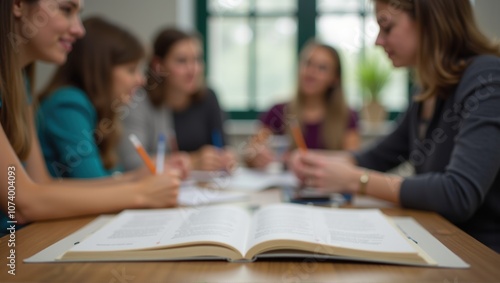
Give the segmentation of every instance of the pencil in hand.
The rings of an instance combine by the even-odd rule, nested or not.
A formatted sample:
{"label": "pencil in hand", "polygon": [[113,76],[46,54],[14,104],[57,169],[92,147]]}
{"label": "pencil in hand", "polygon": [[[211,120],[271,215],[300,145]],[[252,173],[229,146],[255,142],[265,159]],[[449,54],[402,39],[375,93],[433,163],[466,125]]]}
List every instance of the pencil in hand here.
{"label": "pencil in hand", "polygon": [[294,139],[297,146],[302,153],[305,153],[307,150],[307,146],[304,139],[302,132],[300,128],[300,124],[296,121],[295,121],[291,123],[291,129],[292,135]]}
{"label": "pencil in hand", "polygon": [[134,146],[134,147],[145,164],[152,174],[156,174],[156,168],[154,164],[150,158],[139,140],[135,134],[130,134],[129,137],[130,140]]}
{"label": "pencil in hand", "polygon": [[156,174],[162,174],[164,171],[165,156],[166,150],[166,136],[162,133],[160,133],[158,139],[157,149],[156,164]]}

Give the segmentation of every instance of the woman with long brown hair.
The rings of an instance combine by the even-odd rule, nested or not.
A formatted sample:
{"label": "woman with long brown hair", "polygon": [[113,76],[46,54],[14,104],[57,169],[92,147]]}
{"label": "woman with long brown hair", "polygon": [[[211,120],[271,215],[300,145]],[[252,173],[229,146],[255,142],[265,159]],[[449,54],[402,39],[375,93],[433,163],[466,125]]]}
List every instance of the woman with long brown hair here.
{"label": "woman with long brown hair", "polygon": [[139,64],[144,55],[144,51],[139,41],[126,31],[100,18],[90,18],[83,22],[86,33],[85,37],[75,42],[72,52],[68,56],[66,63],[58,68],[48,85],[42,92],[39,98],[40,103],[37,118],[38,133],[42,149],[49,172],[55,177],[93,178],[110,176],[115,171],[119,171],[116,147],[120,138],[121,121],[119,119],[120,107],[125,107],[135,89],[144,84]]}
{"label": "woman with long brown hair", "polygon": [[[84,36],[85,32],[79,17],[83,1],[77,0],[1,0],[0,4],[0,137],[0,167],[6,170],[0,177],[1,224],[4,229],[8,219],[17,222],[9,226],[40,220],[113,212],[127,208],[168,207],[176,204],[179,180],[173,173],[149,176],[133,182],[109,178],[100,180],[54,180],[47,171],[35,130],[33,108],[22,80],[28,80],[33,85],[33,76],[29,77],[26,69],[38,60],[59,64],[63,64],[72,48],[74,41]],[[35,26],[36,30],[31,29],[40,18],[46,19],[43,25]],[[4,233],[8,230],[2,229],[0,233]]]}
{"label": "woman with long brown hair", "polygon": [[[480,241],[500,253],[500,148],[498,144],[500,137],[500,46],[492,42],[480,32],[473,15],[473,10],[469,0],[374,0],[380,30],[376,43],[383,48],[396,67],[414,67],[419,89],[412,103],[394,131],[375,145],[354,155],[346,153],[294,153],[290,163],[297,175],[309,184],[328,191],[364,194],[394,202],[404,207],[434,211],[441,214]],[[406,161],[415,167],[416,175],[406,178],[382,173]]]}
{"label": "woman with long brown hair", "polygon": [[[144,56],[144,51],[140,42],[129,32],[101,18],[95,17],[84,21],[86,36],[75,43],[66,63],[59,68],[46,88],[39,97],[40,103],[37,119],[38,134],[47,166],[53,177],[93,178],[108,177],[114,173],[123,171],[116,149],[121,138],[122,121],[129,113],[128,105],[135,91],[145,83],[140,68],[140,63]],[[143,165],[140,169],[126,173],[122,178],[132,179],[148,173]],[[127,154],[134,155],[134,149]]]}
{"label": "woman with long brown hair", "polygon": [[[160,31],[155,38],[153,45],[153,54],[149,64],[150,68],[144,95],[134,99],[134,110],[124,119],[124,127],[127,134],[136,134],[142,141],[148,153],[155,153],[159,133],[166,133],[170,141],[171,149],[188,154],[193,169],[213,171],[224,169],[229,170],[235,165],[234,153],[227,147],[227,140],[223,126],[224,114],[219,105],[216,95],[204,82],[204,74],[203,53],[199,39],[195,36],[174,28],[165,28]],[[123,139],[120,148],[120,156],[126,169],[135,169],[141,161],[129,154],[130,144]]]}
{"label": "woman with long brown hair", "polygon": [[287,135],[292,145],[294,141],[291,135],[290,128],[296,122],[301,129],[307,148],[312,149],[345,150],[353,150],[359,147],[359,135],[357,127],[357,115],[348,108],[344,96],[342,84],[342,68],[339,54],[336,49],[328,45],[313,41],[303,48],[300,56],[297,91],[294,100],[288,103],[281,103],[274,106],[267,112],[263,114],[260,120],[262,127],[245,150],[244,157],[247,164],[252,167],[261,168],[265,167],[275,159],[275,153],[267,146],[268,142],[266,138],[271,134],[278,135]]}

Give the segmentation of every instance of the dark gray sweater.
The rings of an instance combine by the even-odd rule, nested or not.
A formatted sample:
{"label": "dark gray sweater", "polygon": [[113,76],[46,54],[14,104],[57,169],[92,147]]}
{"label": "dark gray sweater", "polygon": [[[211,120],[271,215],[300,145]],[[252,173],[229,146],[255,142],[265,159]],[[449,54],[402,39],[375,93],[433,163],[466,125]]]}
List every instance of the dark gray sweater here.
{"label": "dark gray sweater", "polygon": [[221,110],[215,93],[211,89],[207,89],[206,94],[199,100],[193,103],[186,109],[182,111],[173,111],[173,122],[179,150],[190,152],[199,150],[203,145],[212,145],[217,146],[212,139],[212,135],[214,131],[218,132],[221,136],[222,147],[227,145],[227,138],[223,126],[225,113]]}
{"label": "dark gray sweater", "polygon": [[478,56],[471,63],[464,73],[460,82],[447,99],[437,98],[435,113],[429,124],[424,140],[419,138],[418,133],[420,118],[421,103],[413,103],[399,121],[399,125],[392,133],[370,148],[355,154],[358,164],[363,167],[380,171],[386,171],[407,160],[416,168],[416,175],[403,180],[399,198],[403,207],[437,212],[486,245],[500,253],[500,67],[500,58],[492,56]]}

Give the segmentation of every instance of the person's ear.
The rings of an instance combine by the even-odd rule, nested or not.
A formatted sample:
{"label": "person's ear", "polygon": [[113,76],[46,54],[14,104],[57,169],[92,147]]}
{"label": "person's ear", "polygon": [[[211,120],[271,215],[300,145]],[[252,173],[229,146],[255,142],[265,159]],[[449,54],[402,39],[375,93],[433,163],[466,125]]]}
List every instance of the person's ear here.
{"label": "person's ear", "polygon": [[25,5],[28,5],[21,0],[16,0],[14,1],[13,2],[13,13],[14,17],[19,18],[21,18],[23,15],[23,10],[25,9]]}

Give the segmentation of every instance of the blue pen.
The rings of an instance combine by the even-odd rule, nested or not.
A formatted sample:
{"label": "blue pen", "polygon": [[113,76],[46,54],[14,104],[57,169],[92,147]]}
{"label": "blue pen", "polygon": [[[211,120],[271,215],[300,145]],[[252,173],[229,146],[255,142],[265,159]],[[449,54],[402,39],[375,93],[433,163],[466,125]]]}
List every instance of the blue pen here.
{"label": "blue pen", "polygon": [[164,169],[164,163],[166,148],[166,138],[165,134],[161,133],[160,132],[158,139],[157,149],[156,168],[156,174],[160,174],[163,173]]}
{"label": "blue pen", "polygon": [[212,133],[212,142],[214,146],[220,149],[223,149],[223,141],[221,132],[218,130],[213,130]]}
{"label": "blue pen", "polygon": [[[223,141],[221,131],[217,130],[213,130],[212,133],[212,144],[218,149],[219,153],[222,153],[223,149]],[[222,168],[223,171],[227,171],[227,169],[226,168]]]}

